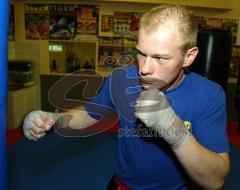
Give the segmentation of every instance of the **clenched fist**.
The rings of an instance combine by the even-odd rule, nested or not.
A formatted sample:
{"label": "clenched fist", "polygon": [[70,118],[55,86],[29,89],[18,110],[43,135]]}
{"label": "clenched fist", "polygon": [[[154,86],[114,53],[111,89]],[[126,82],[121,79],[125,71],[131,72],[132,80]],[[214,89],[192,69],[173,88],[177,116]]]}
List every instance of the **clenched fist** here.
{"label": "clenched fist", "polygon": [[58,114],[53,113],[49,112],[45,112],[40,110],[36,110],[29,113],[25,118],[23,124],[23,132],[26,137],[30,140],[34,140],[36,141],[45,136],[47,131],[51,129],[52,127],[56,122],[58,118]]}
{"label": "clenched fist", "polygon": [[162,92],[156,89],[151,89],[142,91],[137,101],[135,108],[136,112],[135,113],[136,117],[140,119],[146,126],[152,128],[167,142],[175,149],[181,146],[185,142],[186,142],[190,133],[186,128],[182,120],[178,117],[173,109],[172,109],[170,101],[166,98]]}

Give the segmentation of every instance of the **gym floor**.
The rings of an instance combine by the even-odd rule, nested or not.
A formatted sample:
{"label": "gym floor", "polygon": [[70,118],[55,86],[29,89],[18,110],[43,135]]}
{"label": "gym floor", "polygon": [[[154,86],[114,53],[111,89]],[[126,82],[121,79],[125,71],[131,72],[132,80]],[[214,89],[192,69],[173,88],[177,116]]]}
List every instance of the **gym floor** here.
{"label": "gym floor", "polygon": [[[41,189],[50,190],[54,189],[61,190],[72,190],[76,189],[83,190],[104,190],[109,180],[113,173],[112,169],[117,145],[117,134],[113,132],[107,132],[86,138],[64,138],[51,131],[43,138],[39,141],[36,142],[30,141],[25,138],[21,138],[8,146],[8,170],[9,190],[43,190]],[[236,125],[231,125],[230,140],[232,150],[231,155],[231,169],[225,184],[224,190],[235,190],[239,189],[240,181],[239,182],[240,170],[240,166],[239,162],[240,158],[240,133],[235,131],[236,129]]]}

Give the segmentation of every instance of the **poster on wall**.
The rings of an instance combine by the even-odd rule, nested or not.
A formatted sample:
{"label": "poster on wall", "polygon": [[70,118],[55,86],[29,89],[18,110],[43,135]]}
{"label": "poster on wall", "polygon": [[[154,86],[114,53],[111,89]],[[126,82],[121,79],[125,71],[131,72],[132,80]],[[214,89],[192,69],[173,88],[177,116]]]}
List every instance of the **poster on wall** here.
{"label": "poster on wall", "polygon": [[219,18],[212,18],[210,17],[206,19],[206,27],[211,28],[222,28],[223,19]]}
{"label": "poster on wall", "polygon": [[76,23],[75,10],[75,5],[63,4],[49,4],[49,31],[50,29],[49,39],[73,39],[75,35],[75,27]]}
{"label": "poster on wall", "polygon": [[138,30],[140,17],[142,16],[142,13],[128,12],[114,12],[113,19],[113,31],[114,35],[119,36],[136,36]]}
{"label": "poster on wall", "polygon": [[14,20],[14,8],[13,4],[10,4],[9,11],[9,21],[8,36],[8,40],[13,41],[15,38],[14,34],[15,35]]}
{"label": "poster on wall", "polygon": [[135,48],[131,47],[112,46],[108,45],[109,46],[100,45],[99,48],[99,55],[98,66],[110,69],[119,67],[130,66],[136,64],[137,60],[137,53]]}
{"label": "poster on wall", "polygon": [[217,18],[209,17],[199,16],[195,16],[195,20],[196,19],[198,24],[198,28],[201,30],[202,29],[223,29],[231,31],[232,37],[232,43],[235,44],[236,44],[238,30],[238,26],[239,20],[237,19],[229,19]]}
{"label": "poster on wall", "polygon": [[115,11],[113,17],[113,31],[114,35],[125,36],[129,34],[130,32],[130,27],[132,15],[132,13],[128,12],[119,12]]}
{"label": "poster on wall", "polygon": [[102,15],[101,18],[101,32],[113,32],[113,15]]}
{"label": "poster on wall", "polygon": [[237,72],[239,72],[240,64],[240,45],[233,45],[232,48],[232,57],[231,62],[229,68],[229,77],[232,78],[237,78],[240,74],[240,73]]}
{"label": "poster on wall", "polygon": [[196,22],[197,20],[198,28],[198,29],[202,29],[206,28],[206,18],[202,16],[195,16]]}
{"label": "poster on wall", "polygon": [[48,39],[49,35],[49,18],[48,5],[46,4],[26,4],[24,5],[25,13],[25,33],[26,39]]}
{"label": "poster on wall", "polygon": [[139,27],[139,23],[140,19],[143,14],[144,13],[138,13],[134,12],[133,11],[130,25],[130,29],[131,33],[134,33],[138,31]]}
{"label": "poster on wall", "polygon": [[95,35],[95,37],[98,33],[98,25],[99,11],[99,7],[95,5],[77,5],[79,6],[75,9],[77,22],[76,33],[76,37],[79,35]]}
{"label": "poster on wall", "polygon": [[230,31],[231,31],[232,35],[232,43],[235,44],[236,44],[238,32],[238,26],[239,20],[237,19],[223,19],[222,28],[226,29]]}

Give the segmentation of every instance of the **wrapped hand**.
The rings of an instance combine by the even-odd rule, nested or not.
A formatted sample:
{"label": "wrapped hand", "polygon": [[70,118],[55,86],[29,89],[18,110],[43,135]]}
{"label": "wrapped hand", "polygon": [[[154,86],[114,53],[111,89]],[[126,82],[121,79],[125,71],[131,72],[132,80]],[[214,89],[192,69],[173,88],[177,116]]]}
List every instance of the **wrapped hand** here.
{"label": "wrapped hand", "polygon": [[178,117],[173,109],[172,109],[170,101],[166,98],[162,92],[156,89],[150,89],[142,92],[137,100],[137,103],[135,107],[136,112],[135,113],[136,117],[140,119],[146,126],[152,128],[162,137],[174,148],[180,147],[187,139],[189,135],[189,131],[186,128],[182,120]]}

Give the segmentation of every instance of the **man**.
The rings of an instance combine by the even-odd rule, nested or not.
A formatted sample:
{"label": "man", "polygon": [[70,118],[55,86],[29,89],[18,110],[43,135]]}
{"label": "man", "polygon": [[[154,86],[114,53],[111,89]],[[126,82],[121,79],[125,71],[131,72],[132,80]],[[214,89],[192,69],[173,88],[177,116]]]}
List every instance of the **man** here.
{"label": "man", "polygon": [[[97,122],[99,118],[92,107],[92,103],[113,107],[118,111],[120,124],[119,135],[119,144],[113,177],[107,189],[150,189],[154,190],[171,189],[190,189],[192,185],[205,189],[220,189],[223,185],[230,166],[228,152],[230,151],[225,130],[226,124],[225,95],[221,87],[215,83],[187,70],[194,60],[199,51],[196,46],[197,26],[193,14],[182,6],[164,5],[149,11],[141,18],[137,44],[138,58],[138,67],[127,67],[113,71],[111,75],[106,81],[99,94],[88,104],[80,110],[71,110],[61,114],[60,118],[64,120],[65,116],[69,114],[71,119],[65,119],[69,128],[80,129],[85,128]],[[60,115],[38,111],[29,114],[26,118],[23,126],[25,135],[30,139],[37,140],[43,136],[58,119]]]}

